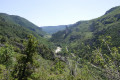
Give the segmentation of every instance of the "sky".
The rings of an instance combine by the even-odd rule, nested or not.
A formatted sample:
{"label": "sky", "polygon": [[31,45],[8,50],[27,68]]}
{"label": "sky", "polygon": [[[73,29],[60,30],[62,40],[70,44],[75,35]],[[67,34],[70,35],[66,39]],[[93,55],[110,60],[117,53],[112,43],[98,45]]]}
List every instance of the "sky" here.
{"label": "sky", "polygon": [[120,1],[118,0],[0,0],[0,13],[6,13],[12,15],[17,15],[23,17],[40,27],[43,26],[49,26],[64,25],[76,23],[77,21],[84,20],[88,20],[96,18],[101,16],[105,14],[106,11],[113,7],[118,6],[120,5]]}

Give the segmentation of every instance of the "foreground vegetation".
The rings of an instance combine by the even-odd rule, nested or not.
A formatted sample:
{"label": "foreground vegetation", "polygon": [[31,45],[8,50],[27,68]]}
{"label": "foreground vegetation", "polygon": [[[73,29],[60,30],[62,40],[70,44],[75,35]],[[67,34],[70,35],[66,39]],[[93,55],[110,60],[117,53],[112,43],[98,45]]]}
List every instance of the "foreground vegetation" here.
{"label": "foreground vegetation", "polygon": [[[45,33],[43,32],[36,26],[22,18],[17,16],[11,16],[4,14],[0,14],[0,80],[119,80],[120,78],[120,47],[119,43],[120,37],[119,39],[120,33],[120,6],[113,8],[106,12],[106,14],[101,17],[88,21],[81,21],[66,28],[65,30],[57,32],[58,33],[53,34],[51,39],[47,41],[44,37]],[[62,48],[62,50],[56,53],[55,51],[56,47],[56,46]],[[33,26],[35,27],[31,27],[31,25]]]}
{"label": "foreground vegetation", "polygon": [[[39,44],[38,46],[38,41],[36,41],[34,37],[30,36],[26,42],[24,42],[24,46],[23,50],[16,50],[16,48],[8,43],[4,43],[6,44],[0,48],[0,79],[3,80],[111,80],[119,80],[120,78],[120,63],[119,65],[120,59],[120,51],[119,47],[110,47],[110,41],[111,37],[109,36],[107,36],[105,42],[102,38],[101,44],[98,48],[97,46],[94,50],[91,50],[89,46],[86,46],[84,52],[86,49],[86,55],[81,55],[81,57],[77,56],[76,51],[73,52],[75,53],[68,52],[70,51],[65,48],[62,52],[56,53],[61,57],[53,56],[55,55],[51,55],[48,57],[44,57],[43,55],[44,58],[41,57],[43,52],[47,56],[48,53],[52,54],[51,51],[44,47]],[[39,52],[40,48],[42,50]],[[103,49],[107,48],[106,49],[106,50]],[[49,57],[51,56],[52,58]]]}

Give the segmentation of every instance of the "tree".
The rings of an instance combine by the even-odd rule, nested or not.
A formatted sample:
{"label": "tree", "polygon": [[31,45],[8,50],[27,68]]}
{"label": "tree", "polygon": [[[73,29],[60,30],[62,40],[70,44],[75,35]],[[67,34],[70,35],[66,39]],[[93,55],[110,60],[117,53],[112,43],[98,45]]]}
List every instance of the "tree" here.
{"label": "tree", "polygon": [[14,51],[12,46],[7,44],[5,46],[0,48],[0,64],[6,65],[7,68],[12,65],[13,60],[13,56],[15,52]]}
{"label": "tree", "polygon": [[[14,53],[15,53],[12,46],[7,44],[5,46],[0,48],[0,75],[2,76],[0,78],[1,80],[4,80],[4,79],[7,80],[11,78],[11,75],[10,72],[11,72],[12,68],[15,65],[13,64],[14,63],[13,57],[14,57]],[[5,78],[3,79],[3,78]],[[4,72],[4,73],[3,73]]]}
{"label": "tree", "polygon": [[29,38],[27,43],[25,47],[26,47],[22,53],[22,54],[18,60],[18,63],[15,68],[13,72],[13,76],[15,80],[17,79],[18,80],[27,80],[31,78],[31,74],[34,72],[36,67],[38,67],[37,63],[36,65],[37,61],[36,59],[35,59],[37,55],[36,50],[37,52],[36,48],[37,50],[37,42],[33,36],[31,35],[27,38]]}
{"label": "tree", "polygon": [[5,80],[5,76],[6,78],[5,74],[6,68],[4,65],[0,64],[0,78],[1,80]]}

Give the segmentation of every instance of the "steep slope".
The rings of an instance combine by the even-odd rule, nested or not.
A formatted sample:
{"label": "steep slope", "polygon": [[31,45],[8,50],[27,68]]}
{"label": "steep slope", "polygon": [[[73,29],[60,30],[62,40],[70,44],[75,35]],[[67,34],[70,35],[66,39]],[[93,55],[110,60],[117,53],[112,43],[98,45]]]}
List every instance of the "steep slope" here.
{"label": "steep slope", "polygon": [[[116,43],[117,46],[117,43],[115,42],[119,42],[119,33],[118,35],[119,31],[120,15],[120,7],[118,6],[119,7],[115,7],[109,10],[105,13],[106,14],[98,18],[92,20],[86,21],[80,21],[74,24],[70,27],[65,30],[61,31],[58,32],[52,35],[51,41],[55,42],[53,43],[58,43],[59,45],[58,41],[62,42],[60,43],[68,44],[72,44],[72,42],[75,46],[79,44],[78,43],[86,42],[87,40],[87,43],[90,42],[89,44],[96,41],[97,43],[96,39],[97,41],[98,37],[103,35],[105,36],[109,36],[113,37],[114,41],[113,39],[113,43]],[[114,31],[111,31],[112,30]]]}
{"label": "steep slope", "polygon": [[46,34],[43,30],[42,32],[42,29],[37,26],[29,21],[21,17],[13,15],[9,15],[4,13],[0,13],[0,40],[3,41],[10,41],[17,42],[15,41],[20,42],[22,41],[20,40],[24,40],[28,37],[27,36],[31,34],[36,37],[38,41],[47,45],[50,43],[45,39],[42,37]]}
{"label": "steep slope", "polygon": [[[58,46],[62,47],[62,52],[59,53],[59,55],[68,57],[72,59],[73,57],[75,62],[76,60],[76,67],[78,63],[78,65],[83,65],[85,62],[86,67],[82,66],[78,66],[78,69],[85,68],[87,67],[87,71],[88,71],[86,74],[90,73],[94,78],[92,79],[90,77],[87,79],[83,79],[84,80],[119,80],[120,78],[120,5],[109,10],[102,16],[98,18],[87,21],[80,21],[76,23],[62,31],[60,31],[52,35],[51,41],[52,41]],[[81,71],[81,72],[85,72],[83,71],[85,70]],[[85,76],[88,77],[88,75]],[[83,78],[80,78],[81,80]],[[81,74],[83,73],[79,73]],[[75,67],[74,68],[75,70]],[[95,72],[92,72],[93,71]]]}
{"label": "steep slope", "polygon": [[[46,33],[41,30],[42,29],[38,27],[34,25],[34,24],[23,18],[22,17],[5,14],[1,13],[0,16],[0,47],[3,46],[7,45],[6,44],[14,46],[16,51],[20,51],[21,52],[24,47],[25,46],[23,46],[26,41],[28,40],[28,36],[32,35],[36,38],[38,42],[37,44],[39,44],[38,51],[38,53],[42,55],[43,58],[48,59],[52,59],[53,57],[53,53],[51,49],[52,49],[53,45],[53,44],[46,39],[45,40],[44,36]],[[44,55],[42,51],[44,48],[45,49],[47,49],[44,51]],[[47,56],[50,55],[52,56]],[[41,49],[42,47],[43,49]],[[49,52],[46,52],[47,51]]]}
{"label": "steep slope", "polygon": [[[61,50],[62,51],[57,52],[54,54],[52,50],[46,47],[43,43],[38,44],[34,37],[30,36],[27,42],[26,38],[27,34],[32,34],[38,39],[41,41],[44,40],[36,31],[25,26],[21,26],[21,25],[11,20],[7,19],[6,20],[2,17],[0,17],[0,40],[1,40],[0,44],[5,42],[5,38],[2,37],[7,37],[10,41],[14,42],[23,43],[22,39],[26,40],[26,44],[24,49],[17,49],[17,47],[13,45],[13,47],[7,42],[6,41],[7,45],[0,45],[0,57],[0,70],[1,68],[0,76],[2,79],[6,79],[14,80],[12,79],[20,80],[24,79],[25,80],[29,79],[36,80],[119,80],[120,78],[120,37],[119,39],[120,33],[120,7],[115,7],[106,12],[106,14],[98,18],[92,20],[86,21],[80,21],[72,25],[69,26],[71,27],[66,27],[66,29],[62,31],[60,31],[52,35],[51,41],[55,43]],[[49,60],[44,60],[46,59],[51,59]],[[18,39],[19,41],[16,40]]]}
{"label": "steep slope", "polygon": [[76,24],[71,25],[71,26],[66,28],[66,30],[60,31],[52,35],[51,41],[55,42],[56,44],[58,42],[59,44],[59,42],[68,44],[78,39],[84,39],[82,37],[86,36],[87,38],[90,36],[87,37],[87,34],[88,32],[91,37],[91,32],[90,34],[88,28],[90,24],[88,21],[79,21],[81,22],[77,22]]}
{"label": "steep slope", "polygon": [[26,19],[19,16],[13,15],[9,15],[4,13],[0,13],[0,17],[2,21],[9,23],[18,24],[16,25],[22,26],[28,29],[37,33],[38,35],[42,36],[46,33],[42,31],[43,30],[31,22],[27,20]]}
{"label": "steep slope", "polygon": [[43,31],[44,31],[49,34],[52,34],[65,29],[66,27],[66,25],[62,25],[58,26],[47,26],[41,27]]}

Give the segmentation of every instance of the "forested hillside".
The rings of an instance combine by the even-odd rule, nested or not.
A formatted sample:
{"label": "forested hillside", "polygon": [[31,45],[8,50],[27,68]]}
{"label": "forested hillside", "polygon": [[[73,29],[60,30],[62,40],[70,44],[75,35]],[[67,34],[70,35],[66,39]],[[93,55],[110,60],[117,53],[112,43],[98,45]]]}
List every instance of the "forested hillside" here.
{"label": "forested hillside", "polygon": [[22,26],[30,30],[35,32],[41,36],[42,36],[46,33],[42,31],[43,30],[31,22],[26,19],[19,16],[13,15],[9,15],[4,13],[0,13],[0,17],[1,21],[3,21],[9,23],[18,24],[16,25]]}
{"label": "forested hillside", "polygon": [[[44,68],[42,65],[46,65],[47,67],[46,63],[51,62],[55,59],[54,56],[53,49],[54,45],[50,42],[44,38],[44,36],[46,33],[42,31],[39,27],[34,25],[34,24],[23,18],[18,16],[10,15],[2,13],[0,13],[0,80],[25,80],[34,79],[38,79],[38,76],[37,78],[35,77],[37,73],[35,70],[35,69],[42,70],[39,65],[40,64],[42,64],[41,67]],[[41,72],[39,75],[41,76]],[[46,64],[43,64],[44,62]]]}
{"label": "forested hillside", "polygon": [[27,39],[28,41],[28,36],[31,35],[33,35],[39,43],[39,44],[43,43],[41,44],[50,48],[54,47],[53,46],[53,44],[46,39],[45,40],[44,35],[45,35],[47,34],[43,31],[42,30],[42,29],[29,21],[19,16],[4,14],[6,13],[0,13],[0,43],[1,41],[0,45],[3,46],[7,45],[5,44],[11,45],[15,47],[17,48],[15,49],[19,49],[20,47],[20,49],[24,48],[24,43]]}
{"label": "forested hillside", "polygon": [[[52,35],[51,41],[52,41],[56,43],[58,42],[59,45],[59,43],[63,43],[63,42],[67,44],[68,43],[69,45],[69,43],[73,44],[72,43],[77,45],[77,42],[87,42],[88,44],[92,44],[93,41],[91,40],[96,40],[99,38],[97,37],[104,36],[110,36],[115,40],[111,40],[114,42],[115,41],[114,45],[115,45],[119,44],[115,42],[119,42],[119,38],[118,40],[119,34],[119,28],[120,12],[120,8],[119,6],[114,8],[113,8],[109,10],[102,16],[98,18],[92,20],[86,21],[80,21],[74,24],[70,27],[66,28],[66,30],[60,31]],[[91,43],[88,43],[89,42]]]}
{"label": "forested hillside", "polygon": [[[57,31],[52,31],[52,37],[49,39],[43,38],[46,34],[42,29],[25,19],[21,17],[17,16],[0,13],[0,80],[120,80],[120,6],[119,6],[112,8],[105,13],[105,14],[98,18],[86,21],[79,21],[76,23],[71,25],[65,26],[64,25],[64,30],[57,29],[61,31],[55,32]],[[46,32],[51,33],[49,29],[48,31]]]}
{"label": "forested hillside", "polygon": [[41,26],[42,30],[51,35],[51,34],[55,33],[59,31],[65,30],[65,29],[67,25],[62,25],[58,26],[46,26],[42,27]]}
{"label": "forested hillside", "polygon": [[[120,6],[112,8],[111,9],[107,11],[104,15],[98,18],[86,21],[80,21],[74,24],[70,27],[66,28],[66,30],[60,31],[52,35],[51,41],[55,43],[56,45],[61,46],[64,50],[62,51],[64,52],[60,54],[63,55],[67,55],[63,53],[67,53],[66,52],[70,54],[70,53],[75,55],[82,59],[80,60],[85,60],[84,64],[86,62],[87,62],[91,64],[92,68],[93,69],[98,69],[98,71],[92,72],[93,74],[94,76],[98,75],[103,79],[119,80],[120,76],[119,59],[120,61],[120,48],[119,50],[120,44],[120,40],[119,36],[120,28]],[[85,64],[90,67],[87,69],[91,69],[89,64]],[[96,72],[101,72],[100,75],[97,73]],[[92,79],[88,78],[88,80],[94,80]],[[97,79],[100,80],[96,77],[96,79],[95,80]],[[95,73],[96,73],[96,75],[95,75],[94,74]],[[81,62],[80,64],[82,64]],[[91,71],[89,72],[91,73]],[[86,78],[85,80],[87,80]]]}
{"label": "forested hillside", "polygon": [[[33,35],[41,42],[45,43],[48,41],[41,37],[45,37],[43,36],[47,34],[43,31],[42,30],[41,28],[37,26],[25,19],[21,17],[13,15],[9,15],[4,13],[0,13],[0,34],[1,38],[0,36],[1,39],[6,39],[4,40],[5,42],[7,38],[7,40],[12,41],[10,40],[16,41],[20,41],[22,39],[26,39],[28,35],[32,34]],[[40,39],[42,40],[39,40]]]}

